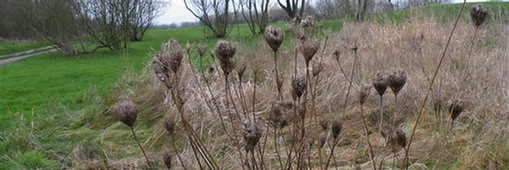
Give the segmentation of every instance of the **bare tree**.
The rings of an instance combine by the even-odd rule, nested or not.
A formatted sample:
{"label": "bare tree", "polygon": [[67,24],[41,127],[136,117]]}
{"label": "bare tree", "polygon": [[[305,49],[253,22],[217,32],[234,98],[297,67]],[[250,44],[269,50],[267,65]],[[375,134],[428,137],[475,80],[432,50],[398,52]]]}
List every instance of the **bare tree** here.
{"label": "bare tree", "polygon": [[337,0],[318,0],[320,1],[316,1],[315,7],[316,7],[319,14],[320,15],[324,18],[329,19],[335,19],[344,16],[344,14],[345,14],[343,10],[339,10],[341,9],[343,5],[343,1]]}
{"label": "bare tree", "polygon": [[260,34],[264,32],[266,26],[267,26],[269,18],[268,13],[270,0],[241,0],[239,4],[242,4],[242,13],[241,11],[243,17],[247,23],[251,32],[254,34]]}
{"label": "bare tree", "polygon": [[279,0],[277,1],[279,5],[287,14],[289,18],[294,18],[300,16],[302,16],[304,13],[305,6],[306,2],[306,0],[284,0],[284,3],[280,1],[282,1],[283,0]]}
{"label": "bare tree", "polygon": [[229,18],[229,14],[230,6],[233,0],[183,0],[186,7],[195,17],[199,19],[201,23],[205,26],[212,35],[214,37],[218,38],[222,37],[226,37],[231,31],[231,27],[228,22]]}

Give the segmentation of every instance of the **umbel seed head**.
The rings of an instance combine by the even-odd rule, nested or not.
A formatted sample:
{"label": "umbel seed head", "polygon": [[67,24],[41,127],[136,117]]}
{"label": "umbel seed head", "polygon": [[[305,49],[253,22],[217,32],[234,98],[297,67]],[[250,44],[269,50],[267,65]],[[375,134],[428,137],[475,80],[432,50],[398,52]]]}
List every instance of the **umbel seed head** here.
{"label": "umbel seed head", "polygon": [[386,90],[388,85],[387,83],[385,74],[381,72],[377,72],[379,73],[376,73],[374,79],[373,77],[373,82],[372,82],[374,87],[380,96],[383,96]]}
{"label": "umbel seed head", "polygon": [[338,138],[340,133],[342,129],[342,122],[339,120],[334,120],[333,122],[332,120],[332,124],[331,126],[333,138],[336,139]]}
{"label": "umbel seed head", "polygon": [[301,97],[305,91],[306,90],[307,82],[305,78],[302,75],[298,74],[294,77],[293,76],[292,85],[292,96],[294,100]]}
{"label": "umbel seed head", "polygon": [[281,29],[273,27],[274,26],[269,26],[267,27],[266,28],[264,34],[265,39],[268,44],[274,52],[277,52],[279,48],[283,41],[285,33]]}
{"label": "umbel seed head", "polygon": [[397,95],[399,92],[404,86],[406,82],[407,78],[406,74],[403,70],[399,69],[394,69],[387,77],[387,83],[393,92],[393,93]]}
{"label": "umbel seed head", "polygon": [[451,115],[451,118],[453,122],[455,121],[458,116],[462,113],[464,109],[464,105],[462,101],[459,99],[453,99],[448,102],[449,104],[448,110]]}
{"label": "umbel seed head", "polygon": [[236,51],[236,47],[233,43],[225,41],[218,41],[214,50],[215,53],[220,61],[220,64],[223,71],[225,75],[229,75],[234,68],[235,65],[233,59],[234,54],[235,56]]}
{"label": "umbel seed head", "polygon": [[164,67],[167,67],[175,73],[177,73],[178,69],[180,68],[182,59],[183,57],[179,43],[175,40],[172,40],[165,44],[164,44],[159,53],[160,60]]}
{"label": "umbel seed head", "polygon": [[165,164],[168,169],[171,169],[172,165],[172,158],[171,154],[167,151],[166,150],[163,154],[163,160]]}
{"label": "umbel seed head", "polygon": [[133,127],[136,121],[137,117],[137,113],[138,111],[135,104],[130,100],[126,99],[121,99],[114,104],[113,109],[114,113],[118,119],[120,121],[130,127]]}
{"label": "umbel seed head", "polygon": [[309,64],[309,63],[315,55],[320,47],[320,42],[318,41],[313,41],[315,42],[303,43],[305,44],[301,47],[301,51],[304,57],[306,62],[306,66],[310,65]]}
{"label": "umbel seed head", "polygon": [[404,148],[405,146],[406,148],[406,136],[403,130],[399,129],[397,129],[396,132],[396,137],[397,145],[399,145],[399,146]]}
{"label": "umbel seed head", "polygon": [[261,136],[262,132],[260,126],[256,122],[246,119],[245,119],[241,121],[241,130],[242,128],[243,137],[245,141],[245,150],[249,152],[249,151],[253,151],[254,148],[258,142]]}
{"label": "umbel seed head", "polygon": [[269,114],[268,120],[269,120],[274,124],[276,128],[281,128],[285,127],[288,123],[288,122],[285,115],[288,111],[294,107],[292,102],[290,101],[285,101],[279,100],[281,101],[276,101],[272,103],[271,111]]}
{"label": "umbel seed head", "polygon": [[198,52],[201,58],[202,57],[205,55],[205,54],[207,50],[208,46],[205,44],[199,44],[197,47]]}
{"label": "umbel seed head", "polygon": [[174,133],[175,127],[176,122],[171,118],[170,117],[166,117],[164,120],[164,124],[166,131],[170,134],[168,135],[172,135]]}
{"label": "umbel seed head", "polygon": [[483,24],[484,21],[488,13],[487,12],[484,8],[480,7],[482,6],[480,5],[476,6],[472,6],[470,11],[470,15],[473,22],[476,27],[478,27]]}
{"label": "umbel seed head", "polygon": [[359,95],[359,100],[360,104],[364,104],[368,97],[369,97],[371,89],[371,86],[369,85],[363,85],[360,90]]}

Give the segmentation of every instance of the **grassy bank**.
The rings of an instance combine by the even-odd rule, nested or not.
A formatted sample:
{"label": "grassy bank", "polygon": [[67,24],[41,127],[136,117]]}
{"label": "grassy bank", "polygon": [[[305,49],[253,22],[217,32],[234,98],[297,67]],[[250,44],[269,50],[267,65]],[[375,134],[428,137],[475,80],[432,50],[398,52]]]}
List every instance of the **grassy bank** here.
{"label": "grassy bank", "polygon": [[[0,126],[2,130],[0,138],[0,169],[56,169],[65,167],[88,168],[133,168],[134,164],[143,162],[136,145],[131,141],[130,132],[123,124],[117,122],[111,115],[109,109],[119,95],[131,96],[142,107],[137,128],[138,136],[148,148],[149,154],[162,167],[159,157],[169,137],[163,136],[164,131],[160,124],[160,118],[175,111],[158,104],[163,100],[158,85],[151,82],[152,69],[143,70],[150,62],[162,43],[170,39],[176,39],[182,44],[207,43],[210,50],[218,39],[204,39],[202,27],[194,27],[174,30],[150,30],[143,41],[131,43],[128,50],[115,52],[105,50],[99,51],[95,54],[85,54],[74,57],[68,57],[57,54],[47,54],[0,66],[0,99]],[[387,27],[370,23],[362,25],[349,25],[347,32],[330,34],[335,37],[329,44],[327,52],[343,48],[351,42],[344,42],[358,35],[361,43],[369,44],[363,57],[381,57],[380,61],[381,65],[375,65],[368,59],[361,61],[367,68],[355,78],[367,80],[376,69],[382,69],[395,63],[406,68],[413,77],[413,87],[406,89],[403,99],[410,108],[416,107],[410,101],[419,100],[411,96],[422,96],[418,89],[425,88],[420,82],[426,82],[425,75],[432,71],[432,67],[422,68],[418,62],[425,62],[430,59],[413,58],[406,60],[402,56],[419,57],[408,45],[410,40],[421,31],[428,36],[425,40],[426,44],[422,46],[425,56],[435,56],[442,48],[435,42],[443,42],[443,37],[448,31],[448,27],[438,27],[437,35],[425,25],[417,25],[410,29],[403,29],[394,24],[387,24]],[[485,160],[504,161],[503,149],[509,148],[490,145],[480,145],[487,140],[475,140],[482,150],[472,149],[477,146],[466,141],[484,137],[463,129],[472,128],[482,131],[486,127],[477,122],[475,126],[468,126],[466,122],[475,120],[492,121],[492,118],[481,119],[479,115],[463,117],[459,124],[459,135],[451,137],[456,144],[448,155],[452,157],[443,167],[467,167],[473,156],[483,156]],[[336,97],[323,99],[324,113],[330,113],[334,116],[342,112],[338,103],[342,103],[345,92],[344,82],[335,66],[331,65],[326,72],[331,80],[324,82],[324,91]],[[265,41],[259,36],[251,36],[245,25],[232,28],[230,40],[238,41],[239,46],[258,47],[254,49],[239,50],[239,55],[270,58],[266,52],[266,46],[257,46]],[[417,161],[431,168],[434,161],[433,156],[440,153],[438,139],[443,132],[434,133],[433,128],[426,128],[420,134],[429,136],[431,140],[421,140],[420,145],[435,149],[427,156],[425,150],[416,151],[412,161]],[[455,89],[447,81],[458,75],[463,65],[461,58],[456,57],[448,61],[447,77],[441,77],[447,89]],[[463,46],[455,48],[456,56],[464,56],[469,40],[469,18],[463,18],[463,33],[458,40]],[[424,14],[419,12],[401,11],[382,17],[384,21],[396,21],[403,24],[411,16]],[[344,159],[353,159],[349,156],[365,158],[365,147],[359,148],[343,148],[346,153]],[[500,41],[489,36],[484,36],[485,44],[479,50],[498,49]],[[259,89],[267,101],[272,100],[271,82],[268,78]],[[344,25],[338,21],[323,21],[316,26],[326,30],[331,25],[336,32]],[[219,140],[208,143],[219,153],[223,152],[233,155],[227,146],[222,150],[224,140]],[[283,57],[291,61],[293,43],[286,38]],[[438,5],[431,8],[437,11],[447,10],[452,17],[457,11],[457,5],[443,7]],[[384,41],[388,35],[375,30],[384,30],[399,35],[398,29],[406,34],[400,37],[391,37],[393,41]],[[209,124],[203,128],[215,132],[212,127],[218,127],[217,121],[212,121],[196,116],[196,120],[202,120]],[[359,126],[348,130],[351,134],[344,137],[351,141],[357,141]],[[441,119],[431,116],[425,116],[430,121],[423,126],[433,126],[433,123],[444,123]],[[411,113],[402,126],[407,133],[414,118]],[[344,62],[351,64],[352,54],[344,50]],[[497,133],[488,130],[488,138],[501,143],[500,139],[491,136]],[[177,145],[185,147],[181,132],[177,138]],[[384,150],[381,142],[376,145],[380,152],[389,155],[390,151]],[[473,55],[477,62],[483,57],[482,51]],[[188,147],[183,153],[193,162]],[[282,27],[289,34],[284,23],[278,23],[276,27]],[[356,126],[360,122],[350,122],[344,126]],[[459,157],[455,153],[464,153],[474,155]],[[371,109],[376,108],[376,101],[370,101]],[[482,107],[482,112],[498,112]],[[480,97],[476,92],[468,91],[471,96]],[[379,135],[374,134],[372,139],[383,140]],[[475,70],[467,70],[473,73],[488,73]],[[458,152],[470,148],[475,151],[467,152]],[[232,159],[227,156],[219,155],[224,160]],[[394,61],[395,53],[401,60]],[[292,63],[285,63],[284,66],[289,68]],[[236,167],[235,162],[226,166]],[[488,77],[490,81],[495,81],[495,77]],[[436,24],[436,22],[426,22],[423,24]],[[491,56],[502,54],[496,51]],[[403,28],[413,27],[410,23]],[[507,7],[507,2],[499,4]],[[490,35],[484,30],[483,35]],[[351,65],[344,68],[351,70]],[[270,68],[265,72],[270,75]],[[496,61],[504,61],[495,57]],[[196,102],[196,106],[204,105]],[[271,66],[270,62],[263,65]],[[324,53],[323,58],[329,57]],[[328,64],[336,63],[331,60]],[[356,114],[355,110],[348,111]],[[195,120],[196,124],[203,123]],[[432,17],[438,20],[442,18]],[[387,63],[381,61],[392,61]]]}

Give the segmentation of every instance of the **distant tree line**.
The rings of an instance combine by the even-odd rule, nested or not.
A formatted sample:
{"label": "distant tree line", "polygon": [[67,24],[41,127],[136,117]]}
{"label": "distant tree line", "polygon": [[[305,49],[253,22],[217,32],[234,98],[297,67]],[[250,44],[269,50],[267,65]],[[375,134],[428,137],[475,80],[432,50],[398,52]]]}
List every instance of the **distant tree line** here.
{"label": "distant tree line", "polygon": [[5,37],[29,39],[43,39],[57,46],[65,55],[75,55],[81,53],[94,52],[99,49],[106,48],[113,51],[128,47],[128,43],[132,41],[141,41],[147,30],[152,24],[153,19],[158,16],[162,8],[166,4],[161,0],[51,0],[2,0],[0,3],[0,24],[0,36]]}

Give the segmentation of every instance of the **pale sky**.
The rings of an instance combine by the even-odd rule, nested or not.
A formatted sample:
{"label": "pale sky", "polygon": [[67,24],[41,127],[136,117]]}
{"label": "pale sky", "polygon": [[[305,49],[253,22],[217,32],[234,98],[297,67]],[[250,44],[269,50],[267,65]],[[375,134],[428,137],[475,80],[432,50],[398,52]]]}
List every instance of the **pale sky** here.
{"label": "pale sky", "polygon": [[[167,24],[176,23],[178,24],[182,22],[194,22],[198,21],[185,7],[183,0],[172,0],[172,2],[164,9],[163,10],[163,14],[157,18],[155,20],[155,24]],[[483,2],[488,0],[467,0],[467,2]],[[463,0],[454,0],[455,3],[459,3],[463,2]],[[165,0],[168,1],[170,0]]]}

